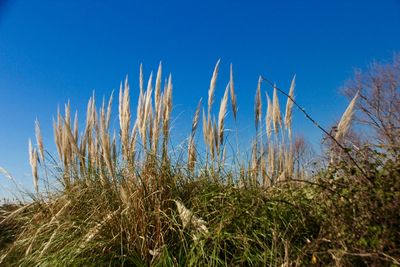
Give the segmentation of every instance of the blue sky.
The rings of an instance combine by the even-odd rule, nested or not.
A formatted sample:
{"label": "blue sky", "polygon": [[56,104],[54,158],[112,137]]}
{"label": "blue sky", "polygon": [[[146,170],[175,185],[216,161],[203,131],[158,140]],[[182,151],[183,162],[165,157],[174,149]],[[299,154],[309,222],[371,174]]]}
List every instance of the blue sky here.
{"label": "blue sky", "polygon": [[[221,96],[228,80],[229,64],[233,62],[239,105],[239,118],[241,131],[248,132],[253,130],[253,102],[258,75],[263,74],[283,88],[288,88],[292,75],[297,74],[296,98],[323,126],[329,126],[340,117],[347,103],[338,91],[346,79],[351,78],[354,68],[364,68],[374,60],[388,60],[400,47],[400,0],[366,1],[213,1],[89,1],[54,1],[2,0],[0,4],[0,166],[8,170],[13,176],[27,187],[31,187],[28,161],[27,140],[34,137],[34,118],[40,119],[46,144],[52,153],[52,134],[51,123],[58,107],[70,99],[72,106],[82,114],[88,99],[94,89],[98,98],[109,95],[112,90],[119,88],[119,83],[128,73],[132,87],[132,103],[136,103],[138,64],[143,63],[146,76],[162,61],[165,74],[173,73],[175,113],[178,118],[175,128],[189,129],[191,116],[200,97],[206,98],[210,78],[215,62],[221,57],[220,78],[217,85],[217,98]],[[296,132],[302,132],[313,144],[318,144],[321,134],[296,111],[294,125]],[[5,178],[0,176],[0,184],[8,186]],[[0,186],[0,196],[5,191]]]}

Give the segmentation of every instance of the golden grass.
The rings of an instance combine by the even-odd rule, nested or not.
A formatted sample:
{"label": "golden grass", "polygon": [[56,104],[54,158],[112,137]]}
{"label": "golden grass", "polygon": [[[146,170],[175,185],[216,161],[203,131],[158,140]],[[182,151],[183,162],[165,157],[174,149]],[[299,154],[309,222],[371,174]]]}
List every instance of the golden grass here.
{"label": "golden grass", "polygon": [[[136,111],[136,119],[131,116],[130,86],[127,77],[120,86],[118,104],[119,129],[115,130],[110,128],[113,93],[107,102],[104,98],[101,107],[97,110],[94,94],[89,100],[86,112],[86,122],[83,132],[79,133],[77,112],[72,123],[70,105],[66,103],[63,116],[58,108],[57,118],[53,122],[54,138],[62,171],[62,185],[68,189],[77,185],[82,186],[100,185],[105,188],[109,188],[121,195],[121,199],[127,200],[132,189],[125,188],[145,185],[147,189],[156,190],[163,184],[156,177],[147,174],[154,172],[148,168],[157,164],[165,164],[170,162],[169,144],[172,103],[172,78],[170,74],[163,84],[162,64],[160,62],[154,82],[153,73],[149,75],[145,89],[142,64],[139,73],[139,93]],[[257,84],[254,107],[256,134],[251,147],[251,158],[240,167],[248,166],[249,180],[239,182],[270,186],[278,180],[290,179],[293,174],[292,114],[295,84],[294,76],[290,86],[283,120],[276,86],[272,91],[272,101],[268,94],[269,88],[265,92],[267,103],[265,112],[262,103],[262,79],[261,75]],[[218,114],[214,114],[212,108],[214,101],[220,63],[218,59],[213,71],[208,92],[207,107],[203,107],[200,99],[193,118],[191,131],[187,143],[187,160],[185,164],[191,173],[209,173],[218,181],[218,174],[230,154],[226,138],[226,124],[229,101],[232,109],[233,119],[236,120],[238,105],[235,92],[232,63],[230,66],[229,79],[219,106]],[[45,151],[38,121],[35,121],[35,127],[37,148],[30,143],[29,153],[35,189],[39,193],[39,175],[38,168],[45,165]],[[339,124],[336,138],[340,140],[349,128],[357,95],[356,95],[345,112]],[[200,159],[198,156],[198,145],[195,138],[202,110],[202,128],[205,152]],[[228,166],[235,166],[235,157]],[[121,173],[130,180],[120,178]],[[262,118],[263,111],[265,115],[264,126]],[[239,183],[238,179],[233,179],[235,183]]]}
{"label": "golden grass", "polygon": [[[112,187],[116,191],[121,191],[117,179],[117,175],[120,162],[125,164],[125,175],[137,176],[131,172],[137,170],[145,172],[150,160],[162,162],[169,162],[168,142],[170,133],[170,116],[172,108],[172,79],[170,75],[162,86],[162,65],[160,62],[153,88],[153,73],[149,75],[146,89],[144,89],[144,77],[141,65],[139,75],[139,94],[136,112],[136,118],[132,124],[130,104],[130,87],[127,77],[120,87],[118,102],[119,129],[117,134],[111,135],[110,123],[113,95],[109,97],[108,104],[104,99],[100,109],[96,111],[96,103],[93,95],[89,100],[86,115],[86,124],[83,133],[79,136],[77,115],[71,128],[71,114],[69,102],[65,107],[64,117],[58,110],[57,118],[53,124],[55,141],[61,165],[64,171],[63,178],[63,185],[68,188],[84,179],[84,184],[88,185],[96,183],[96,178],[103,187]],[[285,116],[285,128],[288,133],[289,139],[285,140],[285,134],[278,135],[283,130],[281,113],[276,89],[273,90],[273,103],[267,94],[267,107],[265,125],[267,140],[263,141],[264,132],[259,130],[262,123],[261,76],[258,81],[255,100],[255,125],[257,133],[252,148],[252,156],[250,161],[252,177],[251,183],[269,185],[279,177],[288,177],[293,165],[290,146],[291,139],[292,101],[287,100]],[[208,92],[207,113],[203,110],[202,127],[204,143],[206,147],[206,168],[224,165],[227,155],[227,151],[225,133],[229,99],[232,109],[233,117],[236,121],[238,106],[234,89],[233,68],[231,64],[229,80],[219,106],[218,116],[213,115],[212,110],[220,63],[219,59],[213,71]],[[188,142],[187,155],[187,166],[192,173],[196,168],[197,152],[195,134],[200,118],[201,100],[193,118],[192,127]],[[38,180],[37,167],[37,151],[31,147],[30,152],[32,170],[36,185]],[[41,160],[44,161],[44,150],[38,122],[36,128],[37,142]],[[294,92],[294,78],[289,91],[291,97]]]}

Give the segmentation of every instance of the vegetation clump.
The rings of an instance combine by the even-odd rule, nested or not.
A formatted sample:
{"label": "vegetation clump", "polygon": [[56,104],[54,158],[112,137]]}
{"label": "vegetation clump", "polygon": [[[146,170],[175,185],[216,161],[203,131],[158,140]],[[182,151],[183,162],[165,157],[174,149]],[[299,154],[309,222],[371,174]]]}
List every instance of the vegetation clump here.
{"label": "vegetation clump", "polygon": [[[399,103],[391,104],[390,115],[393,119],[382,118],[382,124],[375,124],[375,131],[383,141],[379,143],[357,137],[351,129],[354,114],[363,110],[358,101],[374,103],[370,96],[379,97],[379,94],[366,94],[365,87],[352,92],[351,102],[342,117],[335,132],[328,132],[302,110],[327,136],[325,159],[320,158],[325,164],[312,167],[306,163],[306,144],[292,133],[292,106],[299,106],[294,99],[295,77],[287,94],[272,83],[272,99],[266,94],[267,105],[263,111],[262,84],[269,81],[260,76],[255,96],[254,117],[256,135],[252,141],[251,156],[246,161],[238,149],[229,150],[226,122],[229,108],[235,121],[238,109],[231,66],[229,79],[217,113],[213,113],[214,97],[219,69],[218,61],[211,78],[206,109],[202,109],[201,100],[195,112],[185,149],[178,157],[169,144],[172,105],[172,79],[170,75],[163,85],[161,63],[154,80],[151,73],[146,86],[141,67],[139,78],[139,96],[134,120],[132,115],[128,80],[121,84],[118,100],[119,131],[110,128],[113,95],[97,109],[94,95],[87,105],[85,128],[80,132],[77,114],[72,115],[68,103],[63,114],[59,110],[53,126],[58,159],[46,152],[38,122],[36,122],[36,144],[29,143],[29,153],[35,192],[30,203],[3,207],[0,214],[0,264],[6,266],[315,266],[329,265],[346,266],[389,266],[400,265],[399,234],[400,187],[399,132]],[[399,97],[400,74],[396,79],[391,78],[391,91],[394,97]],[[278,93],[284,93],[287,98],[285,112],[281,112]],[[203,147],[197,140],[198,124],[202,124]],[[368,109],[367,118],[382,116]],[[390,70],[394,72],[398,65],[394,64]]]}

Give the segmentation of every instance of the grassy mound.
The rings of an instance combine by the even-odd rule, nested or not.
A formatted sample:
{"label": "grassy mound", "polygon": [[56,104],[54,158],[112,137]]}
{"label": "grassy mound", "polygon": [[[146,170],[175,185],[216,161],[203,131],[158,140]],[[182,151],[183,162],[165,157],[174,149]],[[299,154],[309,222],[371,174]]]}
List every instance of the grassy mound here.
{"label": "grassy mound", "polygon": [[252,143],[252,151],[250,160],[243,160],[240,151],[228,151],[225,126],[229,96],[235,121],[237,106],[232,73],[217,115],[213,116],[214,90],[219,68],[219,62],[213,73],[208,96],[207,111],[203,111],[203,124],[204,154],[199,154],[200,148],[196,141],[196,133],[200,119],[201,101],[194,115],[191,132],[186,143],[186,150],[176,157],[169,145],[172,98],[172,79],[168,79],[161,91],[161,65],[158,71],[154,87],[151,75],[146,89],[140,72],[140,92],[135,121],[132,126],[128,81],[121,87],[119,98],[119,127],[117,136],[110,128],[112,97],[97,110],[93,96],[88,103],[85,129],[79,134],[77,116],[72,123],[70,108],[66,104],[64,116],[59,113],[53,127],[58,159],[46,154],[38,122],[36,126],[36,146],[30,145],[30,160],[36,193],[29,204],[2,207],[0,215],[0,264],[7,266],[296,266],[325,265],[389,266],[399,264],[400,161],[396,153],[388,153],[384,149],[374,150],[370,147],[354,150],[348,148],[345,138],[349,128],[358,94],[354,97],[339,123],[336,135],[327,133],[332,140],[327,167],[315,169],[313,173],[307,172],[296,151],[296,142],[292,140],[291,123],[294,84],[294,79],[288,93],[285,114],[281,114],[277,92],[282,90],[274,87],[272,102],[267,95],[266,124],[262,123],[261,78],[256,92],[255,115],[256,135]]}

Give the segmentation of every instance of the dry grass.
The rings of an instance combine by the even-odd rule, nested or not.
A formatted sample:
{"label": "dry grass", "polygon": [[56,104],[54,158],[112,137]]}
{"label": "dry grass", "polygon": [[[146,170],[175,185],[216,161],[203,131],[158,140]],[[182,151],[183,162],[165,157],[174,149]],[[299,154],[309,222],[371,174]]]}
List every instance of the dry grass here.
{"label": "dry grass", "polygon": [[[68,194],[75,194],[76,190],[94,192],[117,197],[121,203],[116,205],[128,222],[134,217],[149,222],[146,228],[142,223],[128,231],[131,238],[144,237],[147,242],[140,245],[139,251],[154,250],[163,246],[164,228],[169,226],[160,212],[171,205],[167,197],[177,184],[177,178],[169,175],[171,167],[180,163],[171,163],[169,148],[170,127],[172,104],[172,79],[170,75],[162,85],[162,66],[160,62],[154,83],[152,72],[149,76],[146,89],[144,87],[144,76],[141,65],[139,76],[139,94],[136,112],[136,117],[132,123],[130,96],[130,86],[127,77],[120,87],[118,102],[119,129],[116,131],[110,128],[113,93],[107,102],[104,98],[101,107],[97,109],[94,95],[89,99],[86,115],[86,122],[83,132],[79,133],[77,115],[72,124],[70,104],[65,105],[64,115],[58,110],[57,117],[53,124],[55,141],[59,158],[61,185]],[[212,111],[220,62],[219,59],[213,71],[208,92],[207,113],[203,112],[203,136],[206,149],[205,157],[198,159],[197,144],[195,137],[199,122],[202,105],[200,100],[193,118],[191,131],[188,141],[186,166],[191,174],[208,174],[211,180],[223,184],[229,181],[221,177],[221,170],[228,171],[226,167],[227,151],[225,134],[229,100],[232,108],[233,117],[236,121],[237,105],[233,77],[233,69],[231,64],[229,81],[220,102],[218,114],[214,115]],[[251,166],[249,175],[243,174],[247,179],[230,178],[229,183],[241,183],[241,185],[260,185],[265,187],[272,186],[276,181],[288,178],[292,168],[289,154],[288,144],[282,131],[282,122],[277,93],[274,89],[272,104],[267,95],[266,134],[268,138],[263,142],[261,86],[261,76],[256,90],[255,107],[255,120],[257,133],[253,142],[252,156],[250,162],[242,164],[242,173],[246,172],[244,166]],[[38,169],[46,169],[44,157],[44,147],[38,122],[36,122],[36,135],[38,151],[30,143],[30,161],[34,178],[35,190],[40,193]],[[286,108],[285,129],[291,130],[291,105],[289,101]],[[92,237],[90,233],[99,231],[103,223],[98,221],[86,235]],[[106,217],[114,212],[112,207],[107,207]],[[294,80],[289,93],[293,96]],[[235,166],[234,159],[228,165]]]}
{"label": "dry grass", "polygon": [[[101,107],[97,110],[94,95],[89,99],[86,115],[86,124],[83,132],[79,134],[77,113],[72,125],[70,104],[65,105],[64,116],[58,109],[57,118],[53,123],[55,141],[62,170],[62,186],[68,190],[78,186],[100,186],[106,190],[112,189],[115,194],[132,191],[137,187],[144,186],[148,192],[155,192],[161,188],[164,181],[159,181],[156,176],[151,175],[154,164],[165,164],[170,162],[168,147],[172,104],[172,79],[170,75],[162,85],[162,66],[160,62],[154,85],[152,72],[149,76],[146,89],[144,87],[144,76],[141,65],[139,76],[139,94],[135,119],[132,124],[130,104],[130,88],[127,77],[120,87],[118,102],[119,129],[115,130],[110,129],[110,124],[113,94],[107,102],[104,98]],[[252,157],[246,165],[250,166],[251,179],[240,182],[270,186],[277,180],[289,179],[292,174],[293,165],[291,124],[293,102],[287,99],[284,127],[276,88],[274,88],[272,103],[266,91],[267,104],[265,126],[262,128],[262,78],[259,77],[255,99],[255,119],[256,135],[252,143]],[[219,106],[219,113],[215,116],[212,111],[220,63],[219,59],[213,71],[208,92],[207,113],[203,110],[202,127],[204,143],[206,150],[205,157],[201,158],[202,166],[198,165],[197,148],[195,137],[202,107],[200,100],[194,116],[187,149],[187,166],[191,173],[211,173],[214,179],[218,180],[219,169],[226,164],[227,152],[225,133],[228,110],[228,103],[230,99],[234,121],[236,118],[238,106],[234,89],[233,68],[231,64],[229,80]],[[36,135],[38,151],[30,145],[30,160],[36,190],[38,191],[38,163],[45,170],[44,147],[38,122],[36,122]],[[295,78],[293,78],[289,91],[290,98],[294,96]],[[119,179],[122,166],[123,177],[129,178]],[[231,166],[236,165],[233,158]],[[125,186],[132,187],[128,191]],[[263,135],[268,136],[264,141]]]}
{"label": "dry grass", "polygon": [[[35,122],[36,148],[29,141],[29,156],[37,199],[44,209],[29,219],[25,231],[30,234],[28,246],[23,249],[28,263],[31,258],[45,261],[52,248],[68,247],[73,253],[81,255],[87,252],[97,251],[97,245],[105,251],[121,250],[119,258],[128,253],[140,255],[145,262],[155,262],[167,245],[185,240],[185,232],[189,227],[192,242],[202,239],[212,239],[211,232],[223,227],[224,221],[219,222],[217,229],[210,229],[204,221],[212,223],[213,217],[209,216],[203,220],[184,204],[184,198],[190,199],[190,181],[200,184],[204,181],[212,181],[212,185],[218,187],[216,199],[226,199],[225,187],[235,190],[240,187],[258,191],[258,197],[253,202],[264,200],[266,190],[279,190],[278,184],[303,177],[294,177],[294,151],[292,130],[295,78],[291,81],[283,120],[276,87],[265,89],[266,105],[263,110],[262,100],[263,78],[259,78],[256,90],[254,108],[256,134],[251,142],[251,157],[246,162],[241,154],[230,158],[236,151],[229,151],[227,136],[228,105],[230,100],[233,118],[236,122],[238,105],[235,93],[232,64],[228,82],[219,106],[218,113],[213,112],[220,61],[218,60],[213,71],[208,92],[207,106],[203,107],[200,99],[193,117],[191,130],[182,157],[173,157],[169,142],[170,135],[173,85],[171,75],[163,82],[162,63],[158,68],[154,82],[152,72],[148,78],[146,89],[141,65],[139,76],[139,93],[135,117],[131,113],[130,86],[127,77],[120,87],[118,101],[119,128],[111,129],[113,94],[97,108],[94,94],[89,100],[86,113],[86,120],[83,131],[79,130],[77,112],[72,122],[70,104],[65,105],[63,115],[59,109],[53,123],[54,137],[58,155],[57,168],[61,195],[46,195],[39,185],[48,182],[43,176],[48,168],[45,158],[45,148],[40,131],[39,122]],[[340,140],[349,129],[357,94],[342,117],[335,137]],[[287,263],[290,252],[286,246],[282,255],[274,256]],[[203,144],[198,144],[196,137],[197,129],[202,126]],[[77,244],[67,243],[63,235],[67,234],[74,237]],[[276,234],[272,231],[273,247],[280,247]],[[297,211],[292,206],[289,213],[303,216],[303,211]],[[42,226],[34,227],[36,221],[47,221]],[[17,245],[9,250],[9,254],[20,249]],[[185,242],[183,248],[189,253],[190,249]],[[245,240],[247,249],[253,241]],[[204,200],[205,208],[212,204]],[[72,217],[79,225],[71,223]],[[197,153],[205,148],[205,154]],[[221,201],[219,209],[224,209]],[[266,114],[264,121],[261,114]],[[283,244],[289,241],[282,239]],[[269,96],[272,92],[272,102]]]}

